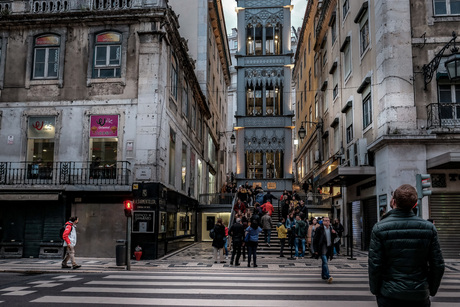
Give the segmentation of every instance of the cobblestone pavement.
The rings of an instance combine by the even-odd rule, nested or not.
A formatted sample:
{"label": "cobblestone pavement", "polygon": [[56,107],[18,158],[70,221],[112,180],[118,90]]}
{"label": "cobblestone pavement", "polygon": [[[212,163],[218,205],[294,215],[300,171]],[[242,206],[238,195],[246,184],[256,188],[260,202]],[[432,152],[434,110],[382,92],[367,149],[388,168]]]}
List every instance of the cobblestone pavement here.
{"label": "cobblestone pavement", "polygon": [[[254,270],[254,268],[248,268],[243,261],[241,266],[237,267],[229,265],[231,252],[229,250],[229,259],[221,258],[227,262],[215,264],[212,255],[212,248],[210,242],[196,243],[158,259],[154,260],[141,260],[139,261],[131,260],[131,271],[152,271],[168,269],[171,270],[177,269],[192,268],[195,270]],[[61,269],[61,259],[19,258],[17,259],[0,259],[0,272],[22,272],[31,273],[64,271],[75,272],[75,270]],[[300,259],[280,258],[275,255],[269,255],[259,254],[257,257],[258,270],[276,271],[281,270],[304,271],[318,271],[321,266],[321,261],[307,257]],[[329,264],[331,272],[338,271],[349,271],[351,270],[362,273],[367,273],[367,252],[356,251],[353,256],[354,259],[350,260],[350,256],[343,255],[335,257]],[[126,270],[126,266],[116,266],[116,258],[96,258],[78,257],[78,251],[77,249],[76,259],[78,263],[83,266],[77,271],[94,272],[121,271]],[[460,259],[446,259],[446,272],[460,272]],[[284,255],[289,256],[289,251]]]}

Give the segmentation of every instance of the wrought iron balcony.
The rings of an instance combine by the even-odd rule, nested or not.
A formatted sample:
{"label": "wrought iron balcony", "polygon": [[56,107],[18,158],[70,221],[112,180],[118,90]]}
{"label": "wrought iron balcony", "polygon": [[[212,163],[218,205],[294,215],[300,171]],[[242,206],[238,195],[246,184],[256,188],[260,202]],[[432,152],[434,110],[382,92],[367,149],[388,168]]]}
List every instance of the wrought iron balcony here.
{"label": "wrought iron balcony", "polygon": [[126,161],[101,161],[97,164],[90,161],[85,161],[81,162],[44,162],[40,163],[34,162],[0,162],[0,185],[129,185],[131,170],[129,169],[130,163]]}
{"label": "wrought iron balcony", "polygon": [[427,128],[445,127],[454,128],[460,128],[460,103],[432,103],[427,106]]}

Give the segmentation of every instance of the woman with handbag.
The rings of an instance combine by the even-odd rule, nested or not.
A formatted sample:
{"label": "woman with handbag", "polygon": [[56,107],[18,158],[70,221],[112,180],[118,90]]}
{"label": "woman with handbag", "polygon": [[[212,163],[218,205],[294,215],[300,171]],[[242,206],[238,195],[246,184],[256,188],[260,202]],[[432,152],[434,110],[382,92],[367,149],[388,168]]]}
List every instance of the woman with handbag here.
{"label": "woman with handbag", "polygon": [[258,239],[259,235],[262,230],[259,226],[257,220],[252,220],[250,226],[246,228],[246,234],[245,239],[246,243],[245,243],[248,249],[248,267],[250,267],[251,259],[251,254],[253,257],[253,266],[257,268],[257,257],[256,253],[258,244]]}

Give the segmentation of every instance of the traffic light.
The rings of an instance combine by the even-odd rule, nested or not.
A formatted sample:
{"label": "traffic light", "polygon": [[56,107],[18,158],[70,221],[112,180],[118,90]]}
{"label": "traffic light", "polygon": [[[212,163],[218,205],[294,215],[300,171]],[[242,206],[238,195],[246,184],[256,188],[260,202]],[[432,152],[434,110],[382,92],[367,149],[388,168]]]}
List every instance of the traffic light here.
{"label": "traffic light", "polygon": [[132,215],[133,205],[133,201],[129,200],[125,200],[124,203],[124,212],[126,217],[131,217]]}
{"label": "traffic light", "polygon": [[421,199],[425,196],[431,195],[432,191],[428,188],[431,188],[431,178],[430,174],[416,174],[416,185],[417,195],[419,199]]}

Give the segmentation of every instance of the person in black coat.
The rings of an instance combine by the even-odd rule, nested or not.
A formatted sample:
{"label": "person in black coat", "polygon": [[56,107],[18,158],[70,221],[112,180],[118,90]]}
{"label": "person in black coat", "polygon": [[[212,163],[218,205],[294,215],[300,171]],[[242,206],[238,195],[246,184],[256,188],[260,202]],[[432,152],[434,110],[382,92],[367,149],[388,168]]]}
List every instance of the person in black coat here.
{"label": "person in black coat", "polygon": [[220,261],[221,254],[222,254],[221,250],[224,246],[225,228],[224,224],[223,226],[222,218],[218,218],[217,221],[216,225],[214,227],[214,238],[212,244],[214,251],[214,263],[217,263],[219,260],[221,264],[226,262],[224,261]]}
{"label": "person in black coat", "polygon": [[313,242],[314,245],[315,257],[317,260],[320,256],[322,260],[322,279],[327,281],[328,283],[332,283],[333,278],[329,275],[328,260],[333,260],[333,251],[334,245],[333,243],[336,236],[336,232],[332,227],[330,223],[330,218],[326,216],[323,219],[322,225],[318,228],[316,230]]}
{"label": "person in black coat", "polygon": [[236,255],[236,259],[235,266],[239,266],[240,264],[239,259],[240,259],[243,240],[245,234],[244,227],[241,222],[241,218],[237,218],[236,223],[232,225],[229,231],[229,234],[232,238],[232,242],[233,246],[231,258],[230,265],[233,265],[234,261],[235,253]]}

